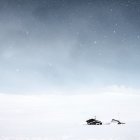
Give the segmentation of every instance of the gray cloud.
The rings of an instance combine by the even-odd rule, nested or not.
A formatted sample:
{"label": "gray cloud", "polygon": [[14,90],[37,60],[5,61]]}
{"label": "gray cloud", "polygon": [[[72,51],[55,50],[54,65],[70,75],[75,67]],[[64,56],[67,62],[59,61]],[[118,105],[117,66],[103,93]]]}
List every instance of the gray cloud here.
{"label": "gray cloud", "polygon": [[1,82],[1,91],[4,92],[18,92],[22,90],[24,92],[33,92],[42,90],[48,92],[52,89],[65,89],[78,88],[82,86],[89,88],[114,84],[123,84],[129,86],[138,86],[139,76],[139,38],[140,38],[138,26],[139,20],[138,15],[138,6],[135,1],[125,2],[127,1],[107,1],[76,1],[30,1],[11,1],[5,0],[7,1],[0,1],[1,5],[1,12],[0,17],[1,21],[0,26],[1,33],[0,34],[0,60],[1,68],[0,72]]}

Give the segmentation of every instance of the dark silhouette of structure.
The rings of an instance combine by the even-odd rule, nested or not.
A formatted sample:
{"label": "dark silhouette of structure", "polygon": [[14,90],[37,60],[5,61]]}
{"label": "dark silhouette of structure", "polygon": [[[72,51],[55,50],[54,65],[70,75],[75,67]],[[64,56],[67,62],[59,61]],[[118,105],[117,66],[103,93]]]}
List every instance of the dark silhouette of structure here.
{"label": "dark silhouette of structure", "polygon": [[91,118],[92,119],[86,120],[86,121],[88,125],[102,125],[102,122],[98,120],[97,121],[95,117],[95,119]]}
{"label": "dark silhouette of structure", "polygon": [[112,119],[111,122],[117,122],[117,124],[125,124],[125,123],[118,121],[120,120]]}
{"label": "dark silhouette of structure", "polygon": [[93,118],[86,120],[87,125],[104,125],[102,124],[106,125],[110,125],[112,123],[117,123],[118,125],[122,124],[126,124],[116,119],[112,119],[110,123],[103,123],[103,122],[96,119],[96,115],[93,120]]}

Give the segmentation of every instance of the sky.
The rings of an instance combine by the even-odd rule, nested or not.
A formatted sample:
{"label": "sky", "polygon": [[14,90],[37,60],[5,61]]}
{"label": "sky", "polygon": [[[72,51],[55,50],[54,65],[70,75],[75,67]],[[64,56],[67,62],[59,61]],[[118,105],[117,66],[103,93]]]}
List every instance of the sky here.
{"label": "sky", "polygon": [[43,92],[47,93],[59,91],[64,92],[68,90],[78,90],[79,88],[90,89],[92,90],[97,87],[103,87],[115,85],[138,88],[140,80],[139,71],[140,70],[139,63],[140,53],[139,55],[140,31],[139,25],[140,20],[139,13],[139,1],[135,0],[124,1],[104,0],[100,1],[92,0],[77,0],[79,1],[71,0],[0,0],[0,49],[0,62],[1,66],[0,73],[1,82],[0,90],[4,93],[27,93]]}
{"label": "sky", "polygon": [[[10,135],[15,140],[16,136],[20,136],[24,139],[28,139],[28,136],[47,136],[46,140],[61,139],[68,140],[72,139],[96,140],[111,139],[115,140],[134,139],[139,139],[140,135],[137,133],[140,127],[140,115],[139,110],[140,90],[139,86],[140,80],[140,67],[140,1],[136,0],[45,0],[0,0],[0,91],[0,140],[10,139]],[[96,115],[100,119],[106,122],[110,121],[114,117],[122,120],[128,122],[128,126],[121,127],[121,132],[118,128],[110,126],[106,129],[102,128],[93,129],[96,135],[92,136],[92,128],[85,129],[83,125],[85,120]],[[107,134],[99,138],[100,131]],[[131,122],[135,122],[133,128]],[[89,134],[86,139],[85,134]],[[55,124],[58,124],[57,128]]]}

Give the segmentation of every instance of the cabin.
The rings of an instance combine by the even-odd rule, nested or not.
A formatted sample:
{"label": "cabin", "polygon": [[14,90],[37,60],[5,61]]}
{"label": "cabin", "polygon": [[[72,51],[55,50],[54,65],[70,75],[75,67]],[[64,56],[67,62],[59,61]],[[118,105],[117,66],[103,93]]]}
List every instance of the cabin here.
{"label": "cabin", "polygon": [[98,120],[91,118],[93,119],[86,120],[87,124],[90,125],[102,125],[102,122]]}

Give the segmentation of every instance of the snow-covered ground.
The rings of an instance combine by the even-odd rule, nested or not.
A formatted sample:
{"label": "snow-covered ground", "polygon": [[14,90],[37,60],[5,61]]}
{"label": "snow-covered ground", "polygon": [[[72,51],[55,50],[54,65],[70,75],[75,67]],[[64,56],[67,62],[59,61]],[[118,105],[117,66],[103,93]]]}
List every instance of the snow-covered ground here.
{"label": "snow-covered ground", "polygon": [[[16,128],[12,129],[12,126],[9,126],[9,128],[3,129],[3,131],[0,132],[1,133],[0,140],[140,140],[140,132],[139,134],[140,126],[140,122],[127,122],[127,124],[123,125],[116,125],[114,124],[110,125],[94,126],[90,125],[90,126],[82,124],[76,124],[66,125],[56,124],[49,125],[51,124],[46,125],[48,124],[32,125],[27,126],[24,128]],[[4,129],[6,132],[3,133]]]}
{"label": "snow-covered ground", "polygon": [[[94,94],[60,95],[20,95],[0,94],[0,140],[140,140],[140,132],[139,134],[140,126],[140,114],[139,110],[140,102],[140,98],[139,94],[127,94],[119,92],[104,93]],[[126,123],[127,124],[122,125],[118,125],[112,122],[110,125],[102,125],[96,126],[90,125],[86,125],[86,120],[95,116],[96,115],[97,119],[105,123],[109,123],[114,118]]]}

